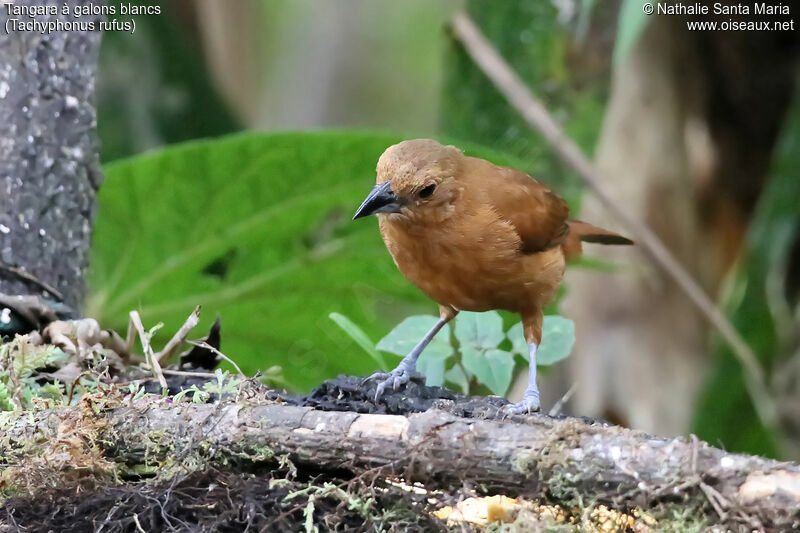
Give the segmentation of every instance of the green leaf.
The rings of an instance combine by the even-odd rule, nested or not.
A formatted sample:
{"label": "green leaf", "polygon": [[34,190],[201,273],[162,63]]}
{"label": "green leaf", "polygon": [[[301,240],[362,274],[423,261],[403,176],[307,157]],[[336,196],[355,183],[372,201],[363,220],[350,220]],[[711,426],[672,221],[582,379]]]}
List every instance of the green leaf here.
{"label": "green leaf", "polygon": [[458,364],[445,372],[444,377],[445,381],[453,384],[457,386],[463,394],[469,394],[469,384],[470,378],[466,375],[462,366]]}
{"label": "green leaf", "polygon": [[[429,315],[418,315],[406,318],[388,334],[378,342],[377,349],[402,356],[407,355],[437,322],[440,318]],[[426,376],[426,385],[439,386],[444,383],[445,360],[453,354],[453,349],[449,341],[449,326],[445,324],[421,354],[417,362],[417,370]]]}
{"label": "green leaf", "polygon": [[541,345],[537,349],[536,358],[537,362],[537,366],[547,366],[555,363],[567,357],[571,352],[575,339],[575,327],[573,321],[557,315],[545,315],[543,323],[543,335]]}
{"label": "green leaf", "polygon": [[[644,0],[624,0],[620,8],[617,34],[613,56],[613,65],[618,66],[626,59],[648,22],[649,16],[645,14],[643,10]],[[654,1],[653,4],[658,3]]]}
{"label": "green leaf", "polygon": [[0,380],[0,411],[13,411],[15,407],[13,400],[13,393],[9,390],[4,381]]}
{"label": "green leaf", "polygon": [[347,317],[339,313],[332,313],[328,316],[341,328],[375,361],[379,368],[385,371],[389,370],[388,364],[382,354],[376,348],[374,343],[372,342],[364,331]]}
{"label": "green leaf", "polygon": [[[574,322],[557,315],[545,315],[543,321],[543,328],[542,341],[536,352],[537,366],[546,366],[551,365],[569,356],[575,341],[575,329]],[[510,328],[507,334],[513,345],[513,353],[521,355],[528,361],[529,355],[529,348],[524,338],[523,327],[521,321]]]}
{"label": "green leaf", "polygon": [[421,373],[426,377],[426,386],[441,386],[444,384],[445,368],[445,360],[432,357],[424,357],[424,351],[417,363],[417,371]]}
{"label": "green leaf", "polygon": [[[279,365],[289,386],[302,392],[339,373],[361,374],[374,370],[374,360],[363,356],[357,343],[327,318],[332,311],[348,316],[374,339],[406,316],[430,310],[431,303],[398,272],[383,244],[374,218],[351,222],[350,217],[374,183],[375,163],[386,147],[403,139],[397,134],[354,132],[319,132],[311,133],[247,133],[214,140],[187,143],[104,166],[106,180],[99,192],[89,282],[91,291],[84,311],[106,327],[125,331],[129,310],[138,309],[145,323],[165,323],[152,342],[156,348],[166,342],[197,304],[205,311],[194,334],[200,337],[219,313],[222,320],[222,351],[249,373]],[[454,140],[441,139],[501,165],[521,166],[507,157]]]}
{"label": "green leaf", "polygon": [[529,357],[529,348],[525,338],[523,324],[520,321],[511,327],[506,334],[508,339],[512,342],[512,352],[515,354],[521,355],[527,360]]}
{"label": "green leaf", "polygon": [[[439,318],[431,315],[417,315],[406,318],[377,343],[377,349],[401,356],[407,355],[439,320]],[[449,327],[446,323],[423,351],[423,355],[438,359],[445,359],[453,354],[453,349],[449,342]]]}
{"label": "green leaf", "polygon": [[461,312],[456,318],[455,335],[459,342],[462,356],[462,363],[466,371],[474,375],[495,394],[502,395],[507,391],[511,379],[514,363],[512,354],[496,348],[505,338],[503,331],[502,318],[495,310],[483,313],[469,312]]}
{"label": "green leaf", "polygon": [[490,311],[482,313],[462,311],[456,316],[455,335],[462,347],[468,345],[478,350],[483,350],[495,348],[504,340],[505,336],[503,332],[502,319],[497,311]]}
{"label": "green leaf", "polygon": [[479,381],[485,385],[496,395],[504,395],[510,384],[514,366],[513,353],[497,349],[477,350],[471,346],[462,346],[461,350],[462,356],[462,363],[467,370],[475,375]]}

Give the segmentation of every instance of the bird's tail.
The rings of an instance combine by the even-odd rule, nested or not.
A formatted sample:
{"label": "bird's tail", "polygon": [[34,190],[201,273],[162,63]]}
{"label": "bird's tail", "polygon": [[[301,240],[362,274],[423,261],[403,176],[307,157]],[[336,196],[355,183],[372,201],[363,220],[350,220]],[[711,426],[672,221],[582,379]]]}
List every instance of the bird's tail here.
{"label": "bird's tail", "polygon": [[562,246],[566,257],[569,259],[577,258],[581,254],[582,250],[581,242],[585,242],[612,245],[634,245],[633,241],[619,234],[603,229],[582,221],[574,220],[568,220],[568,224],[570,231],[568,236]]}

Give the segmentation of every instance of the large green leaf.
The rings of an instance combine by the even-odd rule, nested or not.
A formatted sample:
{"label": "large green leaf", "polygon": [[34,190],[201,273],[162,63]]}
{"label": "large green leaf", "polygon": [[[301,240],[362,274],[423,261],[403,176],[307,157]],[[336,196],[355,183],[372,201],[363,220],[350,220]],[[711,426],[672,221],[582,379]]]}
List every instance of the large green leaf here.
{"label": "large green leaf", "polygon": [[347,317],[338,313],[332,313],[328,316],[346,333],[375,361],[379,368],[385,371],[389,370],[388,364],[383,356],[377,349],[374,342],[370,340],[369,336],[357,325]]}
{"label": "large green leaf", "polygon": [[[376,365],[328,316],[333,311],[350,317],[370,338],[378,338],[404,317],[433,309],[433,305],[399,274],[381,240],[374,219],[351,221],[351,214],[373,184],[376,160],[386,147],[403,139],[399,135],[355,132],[320,132],[316,133],[246,134],[180,145],[105,166],[106,180],[99,194],[87,312],[108,327],[125,329],[129,310],[139,309],[146,324],[165,322],[156,345],[180,326],[196,304],[204,306],[198,337],[218,313],[222,318],[222,349],[248,372],[274,365],[283,365],[285,378],[295,388],[303,391],[340,372],[367,373]],[[492,152],[458,144],[471,154],[520,167],[519,163]]]}

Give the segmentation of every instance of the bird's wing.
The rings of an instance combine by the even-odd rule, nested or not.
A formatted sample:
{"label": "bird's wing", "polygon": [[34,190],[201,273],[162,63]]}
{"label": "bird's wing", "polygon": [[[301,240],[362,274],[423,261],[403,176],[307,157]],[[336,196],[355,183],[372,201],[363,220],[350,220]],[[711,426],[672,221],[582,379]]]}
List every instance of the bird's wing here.
{"label": "bird's wing", "polygon": [[492,178],[484,180],[486,197],[497,213],[513,225],[522,240],[522,253],[534,253],[561,244],[569,234],[567,219],[569,208],[566,202],[548,188],[522,172],[504,167],[495,167]]}

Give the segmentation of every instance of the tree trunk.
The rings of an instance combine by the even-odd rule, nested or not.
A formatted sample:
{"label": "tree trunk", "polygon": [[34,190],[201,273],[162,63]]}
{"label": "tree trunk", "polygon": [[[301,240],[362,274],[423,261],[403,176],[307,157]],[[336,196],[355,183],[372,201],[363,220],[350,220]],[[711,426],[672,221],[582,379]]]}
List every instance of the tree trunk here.
{"label": "tree trunk", "polygon": [[[740,254],[749,220],[767,175],[774,145],[790,103],[796,72],[798,41],[795,32],[688,32],[685,17],[653,17],[627,58],[616,69],[595,163],[622,201],[646,221],[713,298],[719,294],[723,280]],[[576,269],[568,272],[564,312],[578,323],[575,352],[568,362],[572,380],[581,383],[573,399],[574,410],[661,434],[677,434],[687,432],[709,360],[708,327],[683,293],[636,248],[625,250],[586,247],[587,255],[611,259],[625,268],[598,283],[597,274]],[[589,194],[579,216],[600,226],[615,227],[614,217]],[[732,416],[748,418],[747,428],[755,417],[749,404],[746,413],[737,412]]]}
{"label": "tree trunk", "polygon": [[[88,260],[95,196],[102,179],[97,152],[96,117],[94,103],[95,75],[101,36],[101,31],[26,31],[12,29],[13,19],[23,22],[81,21],[98,23],[99,18],[87,16],[77,18],[72,15],[75,6],[89,6],[89,1],[75,0],[67,2],[49,0],[35,4],[56,6],[60,14],[30,17],[11,13],[11,3],[0,6],[0,126],[2,133],[0,140],[0,292],[9,295],[34,295],[61,302],[74,309],[81,305],[84,291],[84,276]],[[63,16],[60,9],[66,4],[72,13]]]}

